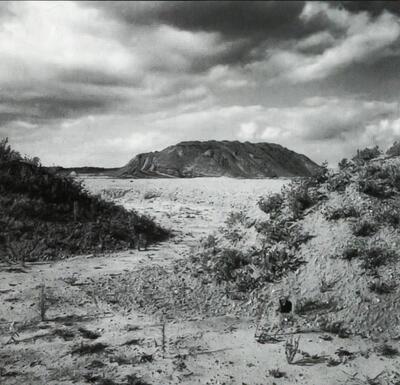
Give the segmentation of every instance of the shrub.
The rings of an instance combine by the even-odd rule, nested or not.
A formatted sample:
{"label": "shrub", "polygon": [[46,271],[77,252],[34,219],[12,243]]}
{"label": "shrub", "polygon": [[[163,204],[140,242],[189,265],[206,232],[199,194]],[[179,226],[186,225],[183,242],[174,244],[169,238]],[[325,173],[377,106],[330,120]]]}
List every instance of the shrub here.
{"label": "shrub", "polygon": [[365,249],[361,256],[362,260],[361,267],[367,270],[374,270],[377,268],[385,265],[391,261],[396,258],[396,253],[392,250],[388,249],[378,246],[372,246],[374,247],[369,247]]}
{"label": "shrub", "polygon": [[311,184],[316,185],[320,185],[324,183],[328,180],[329,176],[329,172],[328,165],[327,161],[324,161],[320,167],[315,171],[312,173],[311,180]]}
{"label": "shrub", "polygon": [[288,206],[292,214],[294,219],[298,219],[302,214],[305,210],[313,206],[316,202],[315,197],[311,194],[311,190],[307,182],[301,181],[303,182],[292,183],[286,188],[284,188],[284,197],[287,201]]}
{"label": "shrub", "polygon": [[305,261],[298,257],[293,249],[288,247],[286,243],[279,243],[268,247],[263,250],[263,269],[265,272],[265,279],[270,282],[272,282],[280,279],[284,276],[291,271],[297,270]]}
{"label": "shrub", "polygon": [[330,175],[330,176],[327,181],[327,186],[329,191],[336,191],[341,192],[345,191],[346,187],[350,184],[351,180],[350,174],[344,172],[340,172]]}
{"label": "shrub", "polygon": [[269,375],[273,377],[274,378],[282,378],[286,376],[286,373],[278,369],[272,369],[270,370],[269,371]]}
{"label": "shrub", "polygon": [[223,249],[219,255],[215,258],[213,270],[218,280],[223,281],[233,281],[235,278],[235,271],[240,268],[248,264],[248,262],[241,252],[235,249]]}
{"label": "shrub", "polygon": [[282,194],[278,193],[274,193],[276,194],[271,194],[266,197],[261,197],[259,201],[258,200],[258,205],[261,210],[267,214],[270,214],[271,216],[275,215],[280,212],[281,209],[284,201]]}
{"label": "shrub", "polygon": [[368,286],[369,290],[378,294],[389,294],[393,292],[397,286],[398,285],[394,282],[384,282],[379,280],[371,283]]}
{"label": "shrub", "polygon": [[400,154],[400,142],[396,141],[395,141],[391,147],[386,151],[386,154],[390,156],[399,156]]}
{"label": "shrub", "polygon": [[399,355],[400,354],[398,349],[387,344],[382,344],[375,349],[378,354],[385,357],[392,358],[393,358]]}
{"label": "shrub", "polygon": [[375,222],[366,220],[365,219],[360,221],[353,225],[352,230],[353,235],[358,236],[364,237],[373,235],[377,232],[378,228],[377,224]]}
{"label": "shrub", "polygon": [[273,220],[261,222],[257,224],[256,228],[258,232],[262,235],[267,243],[272,243],[283,242],[288,241],[291,236],[291,230],[288,221],[282,219],[278,220]]}
{"label": "shrub", "polygon": [[341,257],[342,259],[350,261],[357,258],[361,258],[363,254],[365,247],[364,243],[356,241],[352,240],[354,241],[351,241],[347,244],[342,252]]}
{"label": "shrub", "polygon": [[0,140],[0,163],[18,160],[22,160],[20,153],[12,149],[10,145],[9,144],[8,138],[3,138],[5,139]]}
{"label": "shrub", "polygon": [[400,208],[396,206],[392,205],[391,207],[384,207],[386,208],[376,210],[375,216],[375,220],[379,222],[380,223],[386,223],[394,227],[396,227],[400,225]]}
{"label": "shrub", "polygon": [[379,146],[376,146],[372,148],[366,148],[362,150],[357,150],[357,154],[353,159],[354,161],[359,162],[365,162],[376,158],[381,155],[382,152],[379,148]]}
{"label": "shrub", "polygon": [[242,211],[237,211],[233,212],[229,212],[228,216],[225,221],[226,226],[229,227],[237,225],[242,225],[247,227],[248,222],[248,218],[244,212]]}
{"label": "shrub", "polygon": [[348,160],[347,158],[343,158],[338,164],[339,171],[340,170],[342,171],[348,169],[351,165],[351,164]]}
{"label": "shrub", "polygon": [[343,219],[354,217],[359,217],[360,213],[355,206],[351,205],[347,205],[337,208],[328,208],[324,211],[324,215],[326,219],[330,220],[334,220]]}
{"label": "shrub", "polygon": [[387,183],[382,182],[375,180],[360,180],[359,183],[359,188],[360,192],[361,192],[376,198],[385,199],[391,197],[394,193],[390,188]]}

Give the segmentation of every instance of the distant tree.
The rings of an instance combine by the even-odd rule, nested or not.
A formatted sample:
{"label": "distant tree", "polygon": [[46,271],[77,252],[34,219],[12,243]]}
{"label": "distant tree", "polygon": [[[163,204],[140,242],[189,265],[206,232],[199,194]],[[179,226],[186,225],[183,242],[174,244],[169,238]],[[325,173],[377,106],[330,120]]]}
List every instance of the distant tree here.
{"label": "distant tree", "polygon": [[8,138],[5,138],[0,140],[0,162],[6,162],[14,160],[18,160],[22,159],[20,153],[14,150],[13,151],[11,147],[9,144]]}
{"label": "distant tree", "polygon": [[350,163],[347,158],[343,158],[338,164],[339,170],[343,170],[349,167],[350,165]]}
{"label": "distant tree", "polygon": [[386,151],[386,154],[390,156],[400,156],[400,142],[396,141],[395,141],[391,147]]}
{"label": "distant tree", "polygon": [[376,158],[382,154],[382,152],[379,148],[379,146],[376,146],[372,148],[365,148],[361,150],[357,150],[357,155],[352,159],[355,161],[368,161],[372,159]]}

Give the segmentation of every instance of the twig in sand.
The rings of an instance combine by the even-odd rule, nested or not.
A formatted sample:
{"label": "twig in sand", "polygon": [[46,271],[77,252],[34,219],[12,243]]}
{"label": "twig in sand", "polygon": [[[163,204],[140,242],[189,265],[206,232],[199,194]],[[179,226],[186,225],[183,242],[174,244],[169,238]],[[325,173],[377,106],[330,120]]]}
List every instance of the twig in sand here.
{"label": "twig in sand", "polygon": [[286,342],[285,347],[285,351],[286,359],[289,364],[292,364],[295,356],[299,350],[299,346],[300,336],[296,339],[295,337],[290,337]]}

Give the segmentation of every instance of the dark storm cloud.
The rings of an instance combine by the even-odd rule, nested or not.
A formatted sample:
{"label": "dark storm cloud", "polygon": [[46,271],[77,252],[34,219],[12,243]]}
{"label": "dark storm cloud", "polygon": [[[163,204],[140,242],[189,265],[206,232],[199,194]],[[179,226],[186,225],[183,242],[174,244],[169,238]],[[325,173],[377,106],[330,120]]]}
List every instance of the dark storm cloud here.
{"label": "dark storm cloud", "polygon": [[251,1],[198,1],[172,2],[153,2],[148,4],[141,2],[105,2],[97,3],[97,6],[102,7],[108,12],[128,23],[148,25],[163,23],[185,30],[219,32],[228,36],[255,36],[259,35],[265,36],[287,36],[295,32],[302,34],[302,28],[298,29],[299,25],[297,20],[304,6],[304,1],[279,2]]}
{"label": "dark storm cloud", "polygon": [[103,113],[109,110],[115,103],[120,102],[120,98],[108,97],[103,95],[70,93],[69,94],[64,90],[48,91],[41,94],[33,94],[32,92],[10,95],[4,94],[0,95],[0,119],[2,123],[19,120],[31,122],[45,122],[51,120],[58,120],[67,118],[76,118],[90,114]]}
{"label": "dark storm cloud", "polygon": [[376,16],[380,15],[383,11],[387,11],[396,14],[400,14],[400,1],[332,1],[331,4],[335,5],[340,6],[352,12],[356,13],[362,11],[366,11],[372,15]]}
{"label": "dark storm cloud", "polygon": [[[342,36],[346,31],[322,10],[306,21],[301,16],[306,4],[304,1],[188,1],[149,2],[86,2],[84,6],[98,8],[104,15],[115,19],[129,31],[131,26],[154,27],[162,25],[167,25],[182,31],[216,33],[220,36],[220,45],[226,48],[217,54],[206,54],[201,58],[196,58],[187,69],[192,73],[203,72],[216,65],[243,65],[265,58],[265,53],[268,49],[286,45],[320,32],[328,32],[333,38]],[[326,42],[318,46],[301,48],[302,52],[309,54],[320,54],[331,44]],[[159,70],[163,67],[163,63],[154,63],[153,69]],[[340,2],[331,2],[331,7],[336,8],[342,7]]]}

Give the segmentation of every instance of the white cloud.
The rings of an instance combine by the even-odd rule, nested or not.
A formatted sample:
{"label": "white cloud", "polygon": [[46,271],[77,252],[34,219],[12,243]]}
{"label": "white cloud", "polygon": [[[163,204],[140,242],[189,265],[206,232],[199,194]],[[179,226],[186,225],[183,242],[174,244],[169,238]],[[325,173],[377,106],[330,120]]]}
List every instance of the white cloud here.
{"label": "white cloud", "polygon": [[[305,6],[302,17],[305,23],[311,22],[322,14],[336,27],[338,36],[334,38],[327,30],[310,36],[298,42],[293,42],[290,46],[270,48],[266,53],[266,59],[248,65],[249,69],[265,75],[271,82],[288,81],[292,83],[307,82],[325,78],[354,64],[377,59],[390,54],[387,49],[399,41],[400,33],[400,23],[398,17],[390,13],[385,12],[375,19],[366,12],[353,14],[344,9],[337,9],[325,3],[317,2],[310,2]],[[321,53],[307,54],[300,51],[306,48],[311,48],[319,45],[326,48]]]}
{"label": "white cloud", "polygon": [[249,122],[243,123],[240,125],[240,129],[238,135],[239,139],[244,140],[250,140],[254,139],[255,136],[258,129],[258,128],[257,124],[253,121]]}

